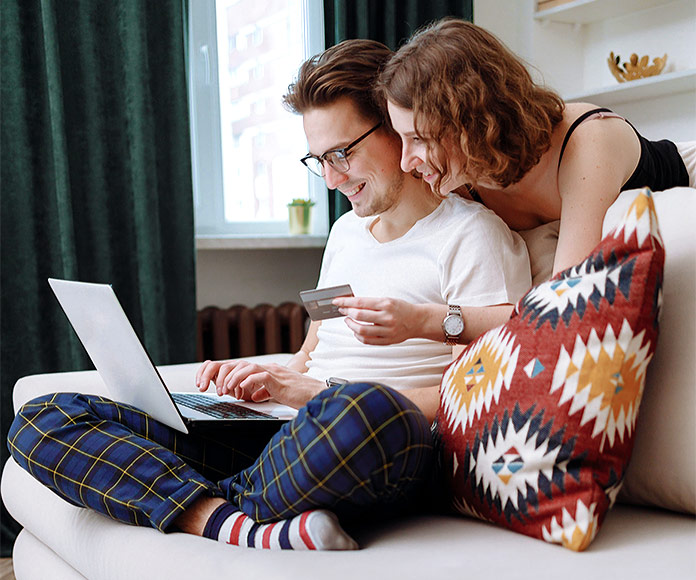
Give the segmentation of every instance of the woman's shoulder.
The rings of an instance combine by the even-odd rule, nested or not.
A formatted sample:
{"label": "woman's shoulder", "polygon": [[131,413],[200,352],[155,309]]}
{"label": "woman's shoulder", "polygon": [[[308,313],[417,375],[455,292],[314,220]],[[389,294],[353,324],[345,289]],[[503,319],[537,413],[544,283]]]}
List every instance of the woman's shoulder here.
{"label": "woman's shoulder", "polygon": [[589,121],[593,119],[615,119],[625,121],[627,120],[607,107],[601,107],[591,103],[582,102],[566,104],[563,115],[563,119],[555,129],[555,138],[562,143],[578,126],[601,128],[600,125],[589,123],[585,126],[585,121]]}
{"label": "woman's shoulder", "polygon": [[577,117],[582,114],[590,110],[603,108],[591,103],[585,102],[575,102],[573,103],[565,103],[564,114],[564,120],[568,118],[572,119]]}
{"label": "woman's shoulder", "polygon": [[552,140],[552,145],[548,154],[552,161],[552,167],[558,170],[567,158],[575,158],[579,155],[583,158],[588,145],[602,153],[617,155],[617,149],[631,148],[631,160],[637,139],[634,129],[626,119],[608,108],[600,107],[590,103],[571,103],[566,106],[563,119],[555,131]]}
{"label": "woman's shoulder", "polygon": [[563,122],[569,125],[571,124],[581,116],[592,111],[611,111],[611,110],[591,103],[583,102],[578,102],[574,103],[566,103],[563,114]]}

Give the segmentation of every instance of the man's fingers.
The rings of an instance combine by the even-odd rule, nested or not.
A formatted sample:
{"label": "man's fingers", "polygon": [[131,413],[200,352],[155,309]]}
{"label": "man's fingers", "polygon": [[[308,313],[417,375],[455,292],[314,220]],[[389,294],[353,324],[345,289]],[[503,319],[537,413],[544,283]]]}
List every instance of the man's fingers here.
{"label": "man's fingers", "polygon": [[194,383],[199,389],[203,390],[207,389],[208,384],[206,381],[205,385],[202,385],[202,373],[205,367],[209,361],[205,361],[197,370],[194,381]]}
{"label": "man's fingers", "polygon": [[222,394],[231,394],[236,391],[236,388],[249,376],[261,368],[256,365],[245,362],[221,368],[219,375],[219,383],[218,387],[222,389]]}
{"label": "man's fingers", "polygon": [[[261,369],[262,370],[250,374],[241,381],[239,382],[239,386],[244,396],[238,398],[245,400],[259,401],[264,400],[270,397],[267,385],[274,380],[272,376],[268,371]],[[260,391],[264,391],[257,398],[255,394]]]}
{"label": "man's fingers", "polygon": [[205,391],[213,380],[215,382],[220,365],[218,362],[210,361],[206,361],[199,369],[196,379],[196,384],[200,390]]}
{"label": "man's fingers", "polygon": [[380,311],[355,308],[340,308],[339,311],[344,315],[354,320],[360,321],[365,323],[374,324],[378,323],[381,315]]}
{"label": "man's fingers", "polygon": [[389,345],[393,344],[393,340],[382,336],[376,336],[372,337],[370,336],[363,336],[355,335],[355,338],[360,342],[367,345]]}
{"label": "man's fingers", "polygon": [[333,300],[333,304],[341,308],[351,308],[365,310],[381,310],[384,300],[383,298],[369,297],[338,297]]}
{"label": "man's fingers", "polygon": [[363,337],[370,336],[379,336],[384,334],[385,330],[383,326],[372,324],[361,324],[360,322],[356,322],[352,317],[347,317],[344,321],[347,326],[356,334]]}
{"label": "man's fingers", "polygon": [[210,360],[206,360],[199,366],[196,372],[195,379],[195,383],[196,385],[200,385],[200,381],[202,373],[207,366],[210,362]]}
{"label": "man's fingers", "polygon": [[252,401],[257,402],[263,402],[269,400],[271,397],[268,391],[265,386],[264,386],[252,393],[251,397]]}
{"label": "man's fingers", "polygon": [[353,308],[366,308],[365,304],[366,300],[364,297],[338,297],[333,299],[333,304],[338,307]]}

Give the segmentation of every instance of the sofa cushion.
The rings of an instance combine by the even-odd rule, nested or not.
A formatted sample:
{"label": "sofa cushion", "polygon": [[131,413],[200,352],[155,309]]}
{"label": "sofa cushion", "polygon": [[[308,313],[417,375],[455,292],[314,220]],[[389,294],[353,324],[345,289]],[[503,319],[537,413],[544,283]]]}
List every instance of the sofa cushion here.
{"label": "sofa cushion", "polygon": [[593,540],[619,490],[632,449],[635,423],[645,381],[645,372],[656,345],[664,256],[650,191],[644,190],[633,202],[618,225],[582,263],[531,289],[519,302],[509,322],[482,335],[465,349],[443,376],[438,422],[442,439],[443,468],[455,510],[575,550],[584,550]]}
{"label": "sofa cushion", "polygon": [[[643,400],[637,426],[634,450],[619,497],[619,501],[660,507],[692,514],[696,513],[696,423],[694,419],[696,407],[696,240],[693,221],[696,214],[696,189],[682,187],[654,193],[654,201],[665,251],[662,316],[660,322],[660,336],[655,354],[648,370]],[[605,232],[614,227],[639,192],[624,191],[607,213],[604,223]]]}

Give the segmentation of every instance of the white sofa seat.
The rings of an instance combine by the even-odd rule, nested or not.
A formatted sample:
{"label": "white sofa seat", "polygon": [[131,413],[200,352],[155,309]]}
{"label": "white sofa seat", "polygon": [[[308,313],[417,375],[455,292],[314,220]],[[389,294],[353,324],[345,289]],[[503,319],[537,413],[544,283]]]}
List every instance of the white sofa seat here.
{"label": "white sofa seat", "polygon": [[[2,490],[12,514],[24,527],[14,548],[15,572],[18,580],[75,579],[109,579],[164,578],[168,580],[215,579],[230,577],[249,579],[307,579],[436,578],[440,579],[483,578],[553,579],[622,578],[642,579],[667,578],[692,578],[696,576],[696,522],[690,516],[654,509],[620,506],[610,512],[605,525],[589,550],[579,554],[474,520],[460,517],[428,516],[395,520],[373,529],[360,529],[354,534],[363,549],[353,552],[306,552],[264,551],[235,547],[180,533],[164,535],[153,529],[128,526],[110,520],[94,512],[73,506],[60,499],[10,460],[3,473]],[[31,502],[21,500],[31,496]]]}

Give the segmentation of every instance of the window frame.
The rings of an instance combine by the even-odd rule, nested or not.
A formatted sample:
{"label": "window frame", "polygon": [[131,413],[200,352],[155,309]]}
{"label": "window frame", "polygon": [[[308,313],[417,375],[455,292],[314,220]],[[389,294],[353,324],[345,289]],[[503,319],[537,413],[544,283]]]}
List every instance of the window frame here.
{"label": "window frame", "polygon": [[[280,238],[278,248],[283,246],[282,239],[287,238],[287,246],[323,245],[328,233],[328,191],[323,180],[308,172],[308,194],[315,203],[313,213],[312,234],[298,238],[314,238],[314,240],[302,240],[289,235],[287,221],[247,221],[229,222],[225,221],[222,155],[222,138],[218,68],[216,0],[197,0],[189,3],[188,75],[195,232],[198,246],[200,240],[208,240],[208,247],[218,247],[215,239],[234,238],[248,240],[261,239],[260,247],[266,246],[262,238]],[[309,42],[305,47],[305,59],[324,50],[323,0],[302,0],[303,20],[303,32],[305,36],[309,35]],[[248,242],[239,247],[249,247]]]}

